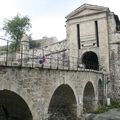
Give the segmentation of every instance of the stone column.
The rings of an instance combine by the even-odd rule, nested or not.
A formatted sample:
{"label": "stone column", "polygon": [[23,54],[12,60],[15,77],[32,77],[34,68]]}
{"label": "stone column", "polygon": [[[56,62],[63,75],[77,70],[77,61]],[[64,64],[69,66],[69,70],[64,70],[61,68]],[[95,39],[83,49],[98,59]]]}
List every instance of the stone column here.
{"label": "stone column", "polygon": [[21,40],[20,49],[20,54],[21,64],[23,65],[28,61],[29,53],[29,37],[25,34],[23,34],[23,36]]}

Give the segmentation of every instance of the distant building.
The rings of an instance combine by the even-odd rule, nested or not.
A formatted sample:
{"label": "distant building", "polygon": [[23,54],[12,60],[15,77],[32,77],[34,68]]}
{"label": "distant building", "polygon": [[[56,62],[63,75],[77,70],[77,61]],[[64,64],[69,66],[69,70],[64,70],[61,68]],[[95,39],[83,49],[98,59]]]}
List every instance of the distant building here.
{"label": "distant building", "polygon": [[59,41],[58,40],[56,37],[48,37],[46,36],[41,39],[35,40],[34,39],[35,42],[40,44],[41,47],[47,46],[52,44]]}

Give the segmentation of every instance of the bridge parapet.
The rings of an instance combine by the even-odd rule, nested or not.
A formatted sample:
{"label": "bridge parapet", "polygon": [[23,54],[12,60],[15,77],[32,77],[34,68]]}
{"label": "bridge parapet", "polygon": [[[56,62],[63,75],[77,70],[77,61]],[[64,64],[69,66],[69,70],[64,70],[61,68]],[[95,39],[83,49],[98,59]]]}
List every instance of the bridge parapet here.
{"label": "bridge parapet", "polygon": [[[64,53],[61,54],[59,53],[46,55],[41,57],[37,55],[34,54],[34,52],[33,50],[33,54],[27,54],[28,57],[26,58],[22,58],[22,57],[24,53],[18,53],[20,52],[13,53],[15,52],[11,53],[4,52],[4,54],[0,55],[0,66],[5,66],[12,67],[16,66],[17,67],[25,67],[36,68],[40,68],[57,69],[61,69],[65,70],[63,69],[74,70],[84,70],[86,71],[85,65],[83,64],[76,64],[76,61],[79,61],[79,58],[69,56],[66,54],[66,50],[65,49]],[[89,66],[87,70],[92,71],[90,70],[94,70],[94,66],[93,64],[89,64]]]}
{"label": "bridge parapet", "polygon": [[[81,61],[80,58],[73,56],[69,56],[69,49],[63,45],[66,45],[66,40],[62,42],[61,41],[61,46],[58,50],[57,47],[55,47],[56,49],[49,50],[45,48],[29,49],[29,45],[28,41],[27,44],[22,41],[20,45],[20,50],[15,51],[10,48],[12,41],[4,39],[1,39],[5,41],[6,41],[6,45],[1,47],[0,48],[0,66],[7,66],[11,67],[14,66],[23,67],[27,67],[36,68],[34,67],[44,68],[57,69],[72,69],[76,70],[81,69],[85,69],[85,68],[90,70],[91,69],[95,70],[96,66],[96,64],[94,62],[85,60],[84,61],[83,63],[79,62]],[[99,70],[97,69],[96,69],[97,71]],[[63,46],[65,47],[62,47]]]}

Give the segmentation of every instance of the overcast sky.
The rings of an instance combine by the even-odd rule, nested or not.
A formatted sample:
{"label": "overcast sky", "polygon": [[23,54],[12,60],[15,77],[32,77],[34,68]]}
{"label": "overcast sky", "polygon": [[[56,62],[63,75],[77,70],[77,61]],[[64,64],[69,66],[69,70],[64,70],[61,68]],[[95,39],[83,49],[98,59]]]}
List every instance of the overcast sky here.
{"label": "overcast sky", "polygon": [[[46,36],[50,37],[55,36],[59,39],[57,40],[62,40],[66,37],[65,22],[65,16],[66,16],[75,9],[85,3],[86,3],[108,7],[110,8],[110,10],[114,12],[120,16],[120,9],[119,0],[0,0],[0,28],[2,28],[4,18],[8,18],[9,19],[14,16],[18,13],[24,16],[25,15],[29,16],[30,20],[31,18],[32,27],[31,31],[33,39],[38,39],[43,37]],[[3,36],[3,34],[4,33],[0,32],[0,36]]]}

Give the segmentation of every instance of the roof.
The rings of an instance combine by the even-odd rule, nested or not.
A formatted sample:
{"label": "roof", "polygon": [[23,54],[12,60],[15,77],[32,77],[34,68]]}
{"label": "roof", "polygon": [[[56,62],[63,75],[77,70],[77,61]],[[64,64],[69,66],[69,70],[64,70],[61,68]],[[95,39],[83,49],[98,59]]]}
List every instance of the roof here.
{"label": "roof", "polygon": [[106,12],[110,10],[108,9],[110,8],[101,6],[88,4],[84,3],[86,4],[84,4],[73,11],[64,18],[68,19],[73,18],[73,17],[79,13],[80,13],[85,10],[88,10],[100,12],[105,12],[106,10]]}

